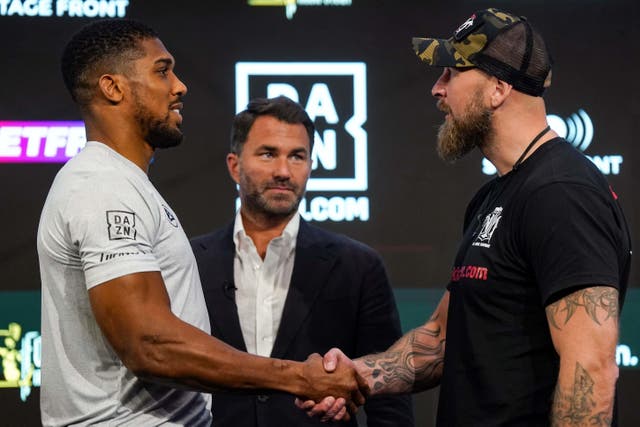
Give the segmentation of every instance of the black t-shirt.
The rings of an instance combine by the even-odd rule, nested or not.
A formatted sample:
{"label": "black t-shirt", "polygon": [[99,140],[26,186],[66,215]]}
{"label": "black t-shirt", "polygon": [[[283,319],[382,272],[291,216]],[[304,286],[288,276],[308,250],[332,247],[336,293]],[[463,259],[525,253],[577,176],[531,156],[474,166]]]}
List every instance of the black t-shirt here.
{"label": "black t-shirt", "polygon": [[438,426],[543,426],[549,424],[550,405],[558,374],[559,360],[552,343],[544,308],[562,293],[574,288],[596,285],[610,285],[618,288],[622,300],[625,291],[630,261],[630,236],[615,194],[602,175],[592,163],[563,139],[557,138],[542,145],[518,169],[493,180],[480,189],[467,208],[463,237],[448,286],[450,293],[445,359],[438,410]]}

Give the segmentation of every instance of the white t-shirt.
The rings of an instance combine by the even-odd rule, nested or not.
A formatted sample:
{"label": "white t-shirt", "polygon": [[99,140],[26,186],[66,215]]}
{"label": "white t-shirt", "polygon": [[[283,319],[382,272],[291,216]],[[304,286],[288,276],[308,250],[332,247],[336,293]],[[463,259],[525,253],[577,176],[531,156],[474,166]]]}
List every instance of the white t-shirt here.
{"label": "white t-shirt", "polygon": [[59,171],[50,190],[41,216],[37,242],[42,284],[42,360],[41,407],[42,421],[45,426],[80,425],[113,425],[124,426],[171,425],[207,426],[211,423],[211,397],[207,394],[176,389],[140,380],[126,368],[99,329],[89,303],[88,290],[101,283],[127,274],[148,271],[160,271],[170,298],[172,312],[184,321],[209,333],[209,321],[196,264],[189,242],[177,218],[140,168],[102,143],[90,141],[82,151]]}

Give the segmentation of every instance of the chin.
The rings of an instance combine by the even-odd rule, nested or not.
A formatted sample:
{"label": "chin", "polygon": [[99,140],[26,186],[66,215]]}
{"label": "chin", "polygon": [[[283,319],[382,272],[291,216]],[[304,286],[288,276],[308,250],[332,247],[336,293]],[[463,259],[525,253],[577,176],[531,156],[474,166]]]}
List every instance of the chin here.
{"label": "chin", "polygon": [[278,216],[287,216],[293,214],[297,209],[297,205],[290,203],[285,205],[283,204],[271,203],[267,206],[267,210],[271,215]]}
{"label": "chin", "polygon": [[170,132],[166,132],[150,133],[147,138],[147,142],[154,148],[168,148],[175,147],[181,144],[184,138],[182,132],[178,129],[173,130],[175,131]]}

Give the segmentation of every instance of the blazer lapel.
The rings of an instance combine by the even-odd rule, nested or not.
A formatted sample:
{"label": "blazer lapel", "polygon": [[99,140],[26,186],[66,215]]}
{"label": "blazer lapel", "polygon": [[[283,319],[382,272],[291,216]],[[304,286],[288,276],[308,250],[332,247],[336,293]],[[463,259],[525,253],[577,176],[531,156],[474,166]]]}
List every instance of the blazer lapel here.
{"label": "blazer lapel", "polygon": [[201,276],[211,323],[212,333],[239,350],[246,351],[246,347],[241,330],[235,298],[235,289],[233,269],[235,250],[232,236],[233,224],[223,233],[220,240],[210,241],[205,250],[206,257],[204,258]]}
{"label": "blazer lapel", "polygon": [[310,312],[336,260],[335,255],[326,248],[326,242],[319,240],[313,231],[305,222],[301,220],[296,247],[296,251],[291,281],[277,335],[271,355],[272,357],[281,358],[285,357],[288,347],[302,325],[304,320]]}

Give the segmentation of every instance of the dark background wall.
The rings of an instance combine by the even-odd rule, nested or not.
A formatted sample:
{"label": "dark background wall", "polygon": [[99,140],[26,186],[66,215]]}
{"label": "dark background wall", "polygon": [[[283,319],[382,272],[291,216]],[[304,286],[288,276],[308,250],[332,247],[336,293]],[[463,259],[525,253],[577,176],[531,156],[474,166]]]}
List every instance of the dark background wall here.
{"label": "dark background wall", "polygon": [[[125,16],[141,20],[155,28],[177,61],[176,72],[189,88],[183,113],[186,139],[181,147],[158,153],[150,173],[151,179],[172,206],[190,237],[207,232],[232,220],[236,193],[224,165],[230,121],[236,110],[236,62],[360,62],[366,64],[366,119],[368,175],[366,190],[308,192],[307,201],[320,197],[367,197],[369,202],[369,219],[338,222],[328,220],[320,224],[366,242],[382,254],[397,292],[405,329],[424,320],[447,281],[460,234],[463,211],[474,191],[490,177],[482,173],[481,157],[477,152],[451,166],[440,162],[435,153],[435,131],[443,118],[429,92],[439,73],[420,64],[411,49],[411,36],[448,36],[475,10],[493,6],[524,15],[544,34],[555,59],[552,87],[545,96],[549,113],[566,119],[583,110],[594,125],[593,141],[584,153],[606,162],[605,156],[623,156],[618,171],[607,176],[623,203],[637,248],[639,244],[640,197],[635,189],[640,151],[634,137],[639,131],[640,115],[637,72],[639,63],[638,9],[633,0],[572,0],[549,2],[532,0],[460,1],[354,1],[350,7],[298,6],[293,19],[287,19],[284,7],[253,7],[246,1],[129,1]],[[92,18],[7,16],[0,7],[0,121],[79,120],[79,115],[61,83],[58,56],[69,37]],[[0,163],[0,222],[2,226],[0,256],[0,335],[10,322],[20,322],[25,330],[39,330],[38,296],[39,280],[35,243],[39,213],[52,180],[62,164],[28,164]],[[330,177],[350,173],[353,142],[343,128],[352,111],[353,95],[350,79],[323,76],[287,77],[266,79],[297,85],[304,106],[313,82],[327,82],[340,120],[332,126],[319,118],[318,127],[338,129],[338,168],[334,171],[318,169],[313,176]],[[0,384],[0,413],[12,425],[38,424],[38,388],[22,401],[17,389]],[[623,317],[623,340],[635,353],[640,352],[640,336],[632,327],[640,315],[638,258],[632,264],[630,300]],[[623,368],[620,383],[622,426],[640,423],[631,393],[640,386],[640,377],[637,365]],[[416,396],[419,425],[432,425],[436,392]],[[264,95],[264,80],[252,82],[251,95]],[[414,295],[425,299],[416,311]]]}

